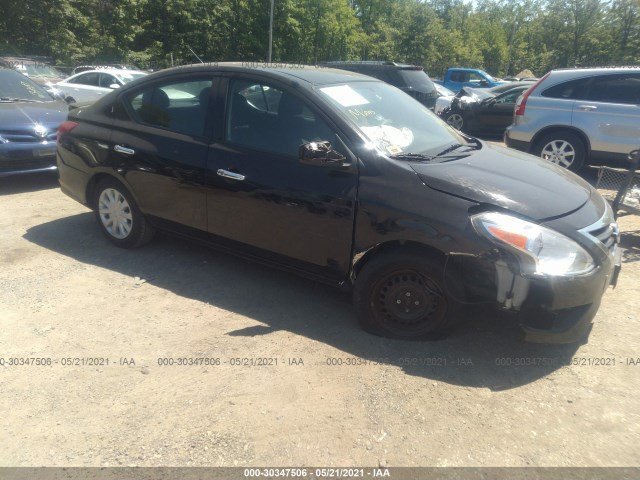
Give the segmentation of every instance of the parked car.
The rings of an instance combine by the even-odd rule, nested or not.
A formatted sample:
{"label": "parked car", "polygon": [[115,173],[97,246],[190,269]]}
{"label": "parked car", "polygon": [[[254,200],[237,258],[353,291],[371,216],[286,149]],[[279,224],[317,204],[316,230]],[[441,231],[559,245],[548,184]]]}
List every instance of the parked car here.
{"label": "parked car", "polygon": [[57,101],[39,85],[13,69],[0,67],[0,176],[51,170],[56,170],[56,132],[58,127],[67,117],[67,105],[63,102]]}
{"label": "parked car", "polygon": [[449,107],[451,102],[455,96],[455,93],[440,84],[435,84],[436,89],[439,95],[436,101],[434,108],[434,113],[438,115],[445,109]]}
{"label": "parked car", "polygon": [[[59,130],[58,157],[60,184],[63,192],[94,210],[99,228],[114,246],[136,248],[150,241],[156,228],[199,240],[230,252],[352,291],[359,322],[366,331],[397,338],[423,338],[461,318],[464,306],[486,301],[514,314],[531,340],[569,342],[582,338],[597,310],[606,286],[615,280],[619,267],[618,232],[610,206],[588,183],[573,174],[534,157],[465,136],[393,86],[369,77],[334,69],[302,68],[252,68],[222,63],[217,66],[204,64],[163,70],[114,91],[92,105],[71,111]],[[200,92],[189,98],[168,95],[174,91]]]}
{"label": "parked car", "polygon": [[541,78],[517,103],[513,123],[505,132],[505,142],[509,147],[528,152],[574,171],[578,171],[586,164],[626,163],[628,153],[638,147],[640,136],[640,67],[568,69],[553,70]]}
{"label": "parked car", "polygon": [[[502,84],[483,90],[496,95],[524,85],[531,86],[534,82],[525,81],[515,81]],[[440,97],[436,101],[436,105],[434,111],[439,116],[444,110],[450,106],[452,101],[456,94],[455,94],[441,85],[436,84],[437,90],[443,89],[451,93]],[[470,86],[465,88],[471,88]],[[457,93],[463,92],[461,91]]]}
{"label": "parked car", "polygon": [[514,107],[518,98],[530,86],[525,84],[518,86],[497,95],[486,90],[465,87],[454,97],[449,107],[442,111],[440,115],[448,124],[461,131],[473,134],[503,135],[505,130],[512,123]]}
{"label": "parked car", "polygon": [[439,95],[434,84],[421,66],[402,64],[389,61],[332,61],[323,63],[320,66],[346,70],[362,74],[371,76],[397,87],[415,98],[427,107],[433,110],[436,100]]}
{"label": "parked car", "polygon": [[133,65],[123,64],[102,64],[100,65],[83,65],[77,66],[71,70],[70,75],[73,75],[91,70],[113,69],[126,70],[130,70],[141,71]]}
{"label": "parked car", "polygon": [[47,63],[47,59],[39,57],[0,57],[0,65],[16,70],[40,85],[47,91],[55,97],[62,99],[60,92],[55,86],[55,84],[68,76],[55,67]]}
{"label": "parked car", "polygon": [[449,68],[441,81],[436,80],[436,82],[441,84],[445,87],[456,93],[460,91],[463,87],[480,88],[491,88],[503,84],[504,82],[493,77],[481,69],[469,68]]}
{"label": "parked car", "polygon": [[68,102],[73,103],[90,103],[95,101],[107,93],[147,74],[146,72],[134,70],[102,69],[85,71],[74,75],[56,84],[57,88],[62,91]]}

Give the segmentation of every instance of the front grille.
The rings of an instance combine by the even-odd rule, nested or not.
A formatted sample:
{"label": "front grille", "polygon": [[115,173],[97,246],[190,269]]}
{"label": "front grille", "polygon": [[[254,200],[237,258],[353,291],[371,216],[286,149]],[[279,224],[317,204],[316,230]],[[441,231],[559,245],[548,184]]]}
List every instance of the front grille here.
{"label": "front grille", "polygon": [[591,225],[580,230],[580,232],[594,241],[603,245],[606,250],[613,254],[614,251],[619,240],[619,232],[617,224],[614,219],[612,210],[608,205],[605,213],[599,221]]}
{"label": "front grille", "polygon": [[22,132],[10,131],[1,131],[0,136],[9,142],[14,143],[40,143],[44,141],[56,142],[56,132],[55,130],[51,132],[48,132],[46,136],[42,137],[35,135],[35,133]]}
{"label": "front grille", "polygon": [[613,228],[616,224],[615,223],[600,227],[590,231],[589,232],[590,235],[600,241],[608,250],[612,252],[614,250],[617,239],[617,227]]}

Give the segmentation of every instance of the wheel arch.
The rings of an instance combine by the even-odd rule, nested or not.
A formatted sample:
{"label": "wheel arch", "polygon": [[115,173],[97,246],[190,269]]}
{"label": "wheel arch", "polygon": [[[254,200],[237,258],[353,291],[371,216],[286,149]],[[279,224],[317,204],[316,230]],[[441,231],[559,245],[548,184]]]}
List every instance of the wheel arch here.
{"label": "wheel arch", "polygon": [[137,203],[140,210],[144,212],[140,206],[140,203],[135,192],[133,192],[129,185],[120,176],[105,172],[99,172],[93,175],[87,184],[85,192],[87,204],[90,208],[95,210],[96,207],[95,202],[95,195],[97,187],[101,181],[108,178],[116,181],[122,184]]}
{"label": "wheel arch", "polygon": [[550,133],[568,132],[577,135],[582,141],[585,147],[585,158],[587,164],[591,156],[591,145],[588,136],[581,130],[572,126],[560,125],[550,125],[537,132],[530,143],[529,152],[530,153],[534,152],[541,138]]}
{"label": "wheel arch", "polygon": [[354,256],[352,267],[351,283],[353,284],[364,265],[376,257],[394,252],[412,252],[416,254],[420,254],[427,255],[444,263],[446,256],[444,252],[430,245],[412,241],[403,241],[395,240],[379,244],[359,254]]}

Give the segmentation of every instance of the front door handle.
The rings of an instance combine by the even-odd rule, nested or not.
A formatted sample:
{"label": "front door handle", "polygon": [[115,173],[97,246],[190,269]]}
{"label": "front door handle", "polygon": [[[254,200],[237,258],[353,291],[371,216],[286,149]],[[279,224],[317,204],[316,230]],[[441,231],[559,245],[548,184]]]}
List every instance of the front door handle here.
{"label": "front door handle", "polygon": [[136,152],[132,149],[119,145],[115,145],[114,147],[114,151],[120,153],[128,155],[134,155],[135,153]]}
{"label": "front door handle", "polygon": [[597,108],[597,106],[593,105],[580,105],[579,104],[578,109],[584,111],[589,111],[596,110]]}
{"label": "front door handle", "polygon": [[216,174],[222,177],[231,179],[239,181],[243,181],[245,180],[245,176],[241,174],[229,171],[222,169],[218,169]]}

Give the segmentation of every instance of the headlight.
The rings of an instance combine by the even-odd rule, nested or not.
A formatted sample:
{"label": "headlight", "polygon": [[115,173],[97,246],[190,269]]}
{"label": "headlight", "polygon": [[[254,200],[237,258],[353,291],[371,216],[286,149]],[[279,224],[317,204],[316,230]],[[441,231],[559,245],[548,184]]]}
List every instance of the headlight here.
{"label": "headlight", "polygon": [[551,229],[506,214],[495,212],[489,212],[476,215],[471,218],[472,224],[478,233],[494,242],[510,248],[521,254],[525,259],[532,261],[532,268],[526,268],[526,261],[522,272],[557,276],[578,275],[591,271],[595,266],[593,259],[589,253],[573,240]]}

